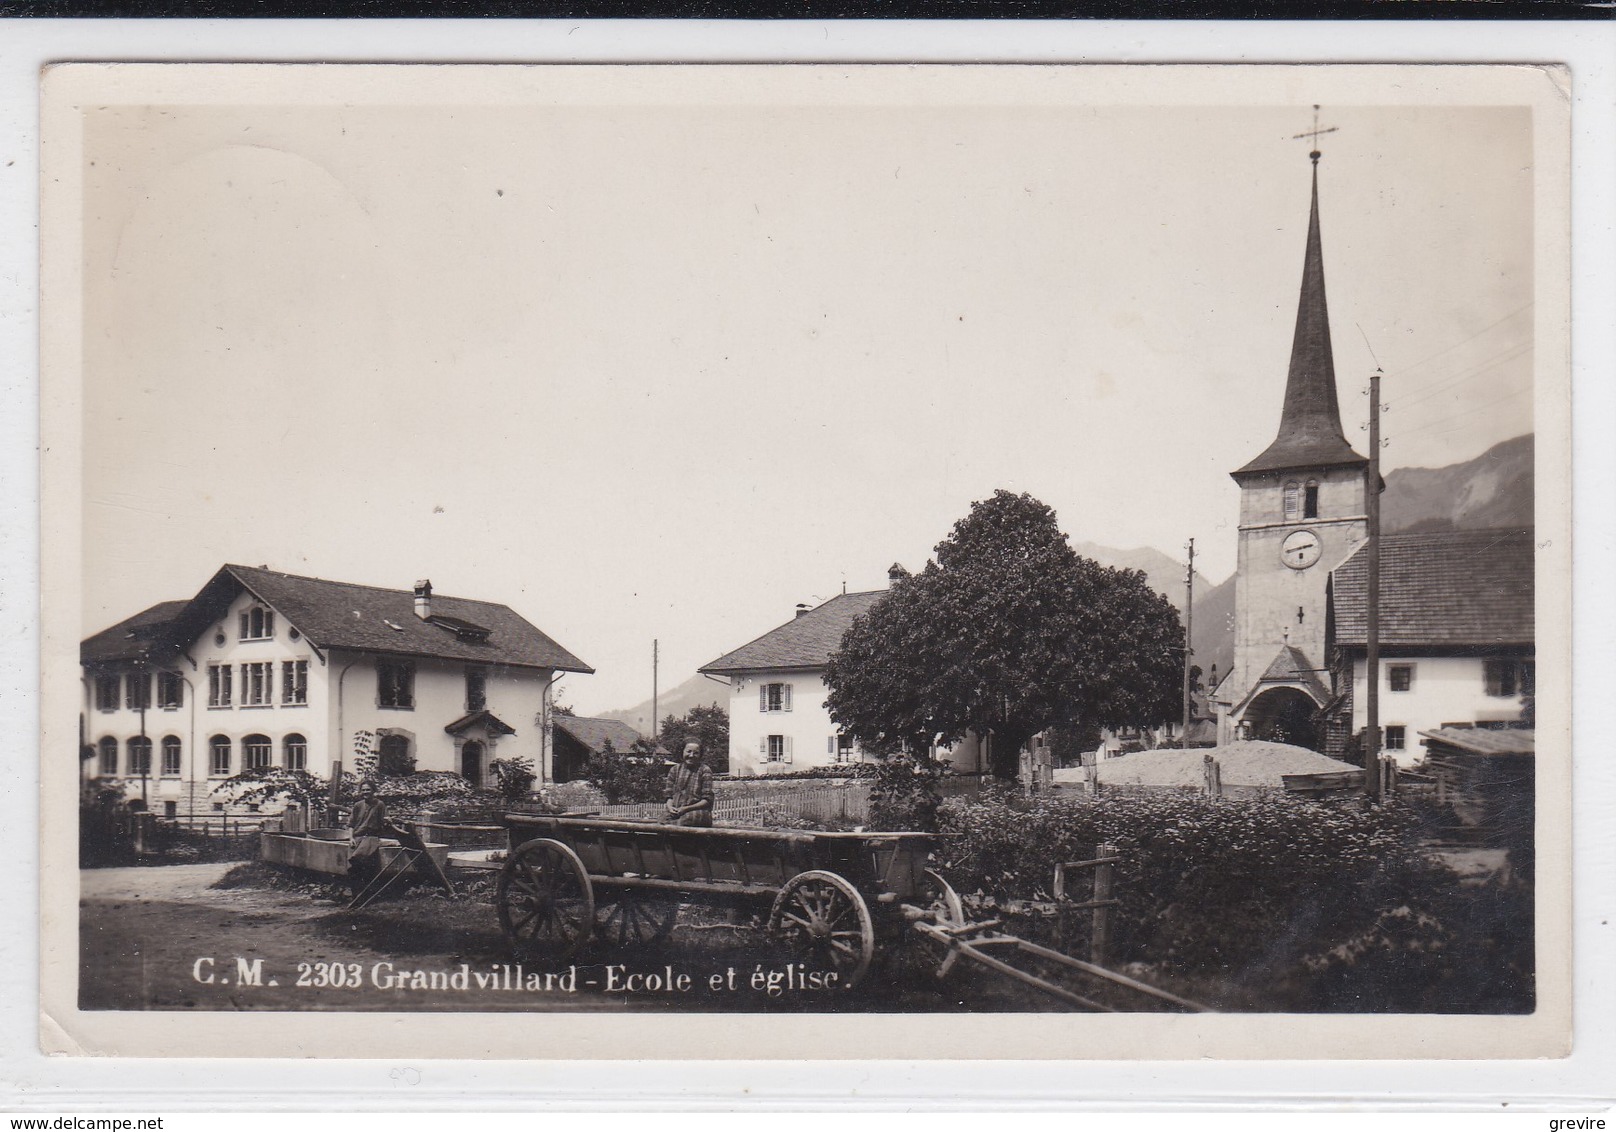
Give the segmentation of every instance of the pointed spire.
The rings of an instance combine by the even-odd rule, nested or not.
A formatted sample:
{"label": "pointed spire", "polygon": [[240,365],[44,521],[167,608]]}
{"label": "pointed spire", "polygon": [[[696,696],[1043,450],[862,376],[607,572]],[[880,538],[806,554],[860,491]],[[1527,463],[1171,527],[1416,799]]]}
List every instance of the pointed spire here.
{"label": "pointed spire", "polygon": [[1366,459],[1354,452],[1343,436],[1338,405],[1326,299],[1319,217],[1317,165],[1320,154],[1316,149],[1309,154],[1313,164],[1311,207],[1299,303],[1281,422],[1276,440],[1261,454],[1234,475],[1299,467],[1367,463]]}

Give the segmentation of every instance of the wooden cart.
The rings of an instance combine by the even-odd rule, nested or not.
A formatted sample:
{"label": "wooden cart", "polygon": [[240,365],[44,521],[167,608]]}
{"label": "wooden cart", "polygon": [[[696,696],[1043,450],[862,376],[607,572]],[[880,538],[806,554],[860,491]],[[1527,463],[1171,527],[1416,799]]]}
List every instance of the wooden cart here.
{"label": "wooden cart", "polygon": [[614,945],[653,943],[671,933],[680,903],[691,902],[767,909],[769,932],[797,958],[819,971],[836,971],[839,986],[850,989],[866,975],[878,949],[916,937],[908,929],[916,919],[932,916],[941,923],[964,924],[959,897],[926,862],[937,836],[918,832],[821,832],[695,827],[583,817],[507,814],[510,849],[498,882],[496,899],[501,926],[518,954],[557,959],[569,957],[593,937]]}

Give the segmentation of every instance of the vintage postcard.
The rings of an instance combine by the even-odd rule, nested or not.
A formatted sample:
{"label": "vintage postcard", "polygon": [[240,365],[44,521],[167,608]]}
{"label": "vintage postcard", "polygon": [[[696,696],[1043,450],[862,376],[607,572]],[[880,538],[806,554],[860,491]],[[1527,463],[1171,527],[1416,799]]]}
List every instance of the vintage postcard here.
{"label": "vintage postcard", "polygon": [[44,74],[43,1046],[76,1054],[519,1057],[1507,1058],[1561,1056],[1570,1048],[1569,121],[1566,71],[1527,66],[426,66],[60,64]]}

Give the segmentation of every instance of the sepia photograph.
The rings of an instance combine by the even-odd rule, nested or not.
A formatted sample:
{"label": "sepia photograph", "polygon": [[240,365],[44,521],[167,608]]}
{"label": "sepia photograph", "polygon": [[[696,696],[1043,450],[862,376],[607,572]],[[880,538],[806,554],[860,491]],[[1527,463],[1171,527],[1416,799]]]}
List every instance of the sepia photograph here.
{"label": "sepia photograph", "polygon": [[[1457,1056],[1459,1035],[1550,1056],[1569,1041],[1569,449],[1567,112],[1552,67],[290,66],[61,65],[45,75],[46,515],[46,869],[54,890],[44,977],[74,1038],[141,1013],[180,1029],[218,1013],[517,1015],[631,1015],[652,1034],[706,1016],[761,1015],[815,1027],[820,1052],[866,1025],[940,1026],[972,1057],[971,1019],[1045,1036],[1136,1015],[1202,1056],[1239,1056],[1240,1019],[1279,1014],[1323,1026],[1316,1056],[1354,1056],[1394,1032],[1414,1056]],[[1146,1028],[1107,1049],[1150,1048]]]}

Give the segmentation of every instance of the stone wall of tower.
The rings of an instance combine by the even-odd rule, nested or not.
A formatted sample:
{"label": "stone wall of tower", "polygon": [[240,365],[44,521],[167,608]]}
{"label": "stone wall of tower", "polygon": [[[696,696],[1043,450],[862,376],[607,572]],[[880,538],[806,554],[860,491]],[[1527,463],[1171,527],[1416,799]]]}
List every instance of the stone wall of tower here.
{"label": "stone wall of tower", "polygon": [[[1317,670],[1325,668],[1326,591],[1329,573],[1355,550],[1367,535],[1363,471],[1360,467],[1331,468],[1243,474],[1236,588],[1234,666],[1220,698],[1237,704],[1266,670],[1281,647],[1287,643],[1299,649]],[[1283,563],[1280,551],[1285,538],[1297,530],[1311,531],[1322,545],[1318,560],[1304,570],[1293,569]],[[1309,480],[1318,484],[1318,515],[1314,518],[1285,516],[1286,484],[1296,483],[1299,503]]]}

